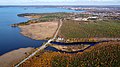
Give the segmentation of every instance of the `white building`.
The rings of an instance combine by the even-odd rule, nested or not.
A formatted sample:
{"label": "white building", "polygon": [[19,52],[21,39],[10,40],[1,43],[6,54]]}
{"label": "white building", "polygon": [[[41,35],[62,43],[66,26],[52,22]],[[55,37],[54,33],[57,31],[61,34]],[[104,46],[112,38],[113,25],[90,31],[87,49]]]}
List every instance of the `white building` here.
{"label": "white building", "polygon": [[56,41],[59,42],[59,41],[63,41],[65,39],[63,38],[58,37]]}
{"label": "white building", "polygon": [[88,21],[88,18],[76,18],[73,20],[80,21]]}

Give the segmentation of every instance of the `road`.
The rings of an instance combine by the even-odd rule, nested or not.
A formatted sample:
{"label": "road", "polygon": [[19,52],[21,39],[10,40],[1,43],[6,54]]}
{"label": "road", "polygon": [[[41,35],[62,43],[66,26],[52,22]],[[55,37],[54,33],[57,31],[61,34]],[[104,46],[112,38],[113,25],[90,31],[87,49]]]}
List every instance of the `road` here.
{"label": "road", "polygon": [[43,45],[37,50],[30,55],[19,63],[14,67],[18,67],[27,60],[34,56],[35,54],[41,50],[45,49],[48,45],[49,43],[50,45],[50,42],[55,40],[60,29],[63,23],[61,18],[60,20],[60,24],[53,38],[49,40],[47,41],[49,42],[47,42]]}
{"label": "road", "polygon": [[59,31],[63,23],[62,19],[60,19],[60,24],[53,38],[54,41],[55,39],[56,38]]}

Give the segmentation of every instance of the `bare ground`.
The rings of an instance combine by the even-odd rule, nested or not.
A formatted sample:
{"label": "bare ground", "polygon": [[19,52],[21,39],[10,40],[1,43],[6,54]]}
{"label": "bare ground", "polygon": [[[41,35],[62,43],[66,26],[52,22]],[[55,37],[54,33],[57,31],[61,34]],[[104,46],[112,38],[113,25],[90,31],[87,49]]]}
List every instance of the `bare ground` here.
{"label": "bare ground", "polygon": [[40,18],[42,16],[23,16],[26,18],[33,18],[31,19],[36,18]]}

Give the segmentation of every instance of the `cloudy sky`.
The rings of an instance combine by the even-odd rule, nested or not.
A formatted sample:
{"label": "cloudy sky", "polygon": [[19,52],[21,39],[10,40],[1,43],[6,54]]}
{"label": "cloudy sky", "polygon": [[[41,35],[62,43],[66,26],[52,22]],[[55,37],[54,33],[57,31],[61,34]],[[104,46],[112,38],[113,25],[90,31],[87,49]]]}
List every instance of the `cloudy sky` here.
{"label": "cloudy sky", "polygon": [[120,5],[120,0],[0,0],[0,5]]}

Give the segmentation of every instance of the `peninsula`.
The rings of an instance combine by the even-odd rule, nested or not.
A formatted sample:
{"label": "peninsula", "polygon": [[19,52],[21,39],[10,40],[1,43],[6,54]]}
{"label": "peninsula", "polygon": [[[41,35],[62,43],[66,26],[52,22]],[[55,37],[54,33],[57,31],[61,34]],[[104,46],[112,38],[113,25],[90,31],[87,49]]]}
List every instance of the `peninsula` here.
{"label": "peninsula", "polygon": [[[40,13],[33,13],[21,14],[17,16],[24,17],[29,17],[34,19],[29,20],[29,21],[11,25],[14,27],[18,26],[21,30],[21,33],[25,36],[29,37],[33,39],[40,40],[48,40],[48,41],[36,51],[32,54],[26,58],[18,64],[16,65],[19,66],[24,67],[29,66],[33,67],[37,66],[46,67],[51,66],[49,67],[66,66],[71,66],[71,67],[80,65],[83,66],[101,66],[99,65],[106,66],[113,66],[116,64],[117,67],[119,63],[118,57],[119,59],[120,49],[120,21],[118,17],[120,16],[119,13],[119,9],[113,11],[114,7],[113,9],[109,8],[109,10],[105,9],[106,11],[107,12],[102,12],[104,14],[101,14],[102,9],[101,10],[95,9],[91,9],[89,10],[84,8],[85,11],[86,9],[86,12],[76,13]],[[58,50],[61,50],[58,52],[57,52],[49,50],[45,50],[46,47],[50,47],[48,46],[53,47]],[[81,52],[73,53],[76,51],[83,51]],[[71,52],[74,54],[70,54],[66,52]],[[107,56],[107,60],[103,58]],[[69,9],[71,8],[69,7],[67,7],[65,8]],[[72,45],[67,45],[70,43]],[[60,52],[61,51],[65,52],[64,53]],[[71,9],[74,10],[73,7]],[[115,13],[114,15],[111,13]],[[94,59],[95,61],[95,62],[93,61]]]}

